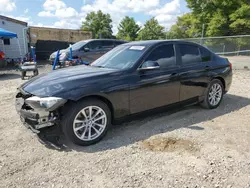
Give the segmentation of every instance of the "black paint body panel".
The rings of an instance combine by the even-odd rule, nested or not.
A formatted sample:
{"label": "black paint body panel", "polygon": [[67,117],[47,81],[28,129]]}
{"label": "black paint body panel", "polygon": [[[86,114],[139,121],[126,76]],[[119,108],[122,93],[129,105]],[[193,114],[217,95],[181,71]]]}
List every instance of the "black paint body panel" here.
{"label": "black paint body panel", "polygon": [[[23,84],[21,88],[28,93],[41,97],[54,96],[59,97],[73,101],[78,101],[85,97],[93,96],[103,98],[109,101],[112,105],[115,119],[117,119],[133,114],[168,105],[174,104],[191,99],[202,97],[211,80],[215,78],[218,78],[224,81],[226,93],[229,89],[232,81],[232,71],[227,60],[211,53],[212,57],[211,61],[194,64],[187,66],[183,66],[179,57],[178,44],[187,42],[177,41],[149,41],[147,42],[140,42],[132,43],[134,45],[145,45],[148,47],[145,53],[132,68],[125,70],[108,69],[82,65],[74,67],[58,70],[38,76]],[[160,44],[174,44],[176,55],[176,66],[168,69],[161,69],[146,71],[140,71],[137,69],[151,50]],[[123,45],[132,45],[129,42]]]}

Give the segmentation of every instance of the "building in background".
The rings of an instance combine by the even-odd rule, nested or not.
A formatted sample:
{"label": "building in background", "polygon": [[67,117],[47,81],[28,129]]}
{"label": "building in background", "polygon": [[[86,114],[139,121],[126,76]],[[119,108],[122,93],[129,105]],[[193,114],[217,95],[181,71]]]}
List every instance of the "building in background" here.
{"label": "building in background", "polygon": [[92,39],[92,33],[90,32],[79,30],[62,29],[41,27],[28,27],[28,23],[11,18],[4,16],[0,15],[0,28],[4,29],[17,34],[18,39],[10,39],[0,40],[0,48],[5,54],[5,59],[11,59],[24,58],[27,53],[29,52],[30,46],[34,46],[36,49],[36,55],[38,60],[44,60],[48,59],[51,53],[57,50],[62,49],[69,47],[69,45],[82,40]]}
{"label": "building in background", "polygon": [[[0,50],[4,51],[5,55],[5,58],[13,59],[22,58],[28,53],[28,36],[27,38],[28,23],[11,18],[0,15],[0,28],[10,31],[17,34],[18,38],[16,39],[8,39],[0,40]],[[18,43],[19,40],[19,45]]]}
{"label": "building in background", "polygon": [[29,29],[28,33],[29,37],[30,45],[36,47],[36,51],[37,59],[40,60],[45,60],[49,59],[49,56],[55,51],[63,49],[68,48],[70,44],[83,40],[91,39],[92,37],[92,33],[90,32],[79,30],[64,29],[52,28],[40,27],[36,27],[30,26]]}
{"label": "building in background", "polygon": [[31,46],[32,46],[36,45],[37,41],[61,41],[70,43],[74,43],[83,40],[91,39],[92,37],[92,36],[91,32],[84,31],[80,30],[62,29],[55,28],[39,27],[30,26],[29,28],[30,42]]}

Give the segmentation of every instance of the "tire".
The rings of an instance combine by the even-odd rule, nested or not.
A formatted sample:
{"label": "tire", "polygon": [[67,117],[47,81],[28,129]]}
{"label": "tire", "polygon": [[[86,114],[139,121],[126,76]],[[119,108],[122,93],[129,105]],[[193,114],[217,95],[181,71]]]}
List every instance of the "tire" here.
{"label": "tire", "polygon": [[34,70],[36,71],[33,71],[34,76],[37,76],[39,74],[38,70]]}
{"label": "tire", "polygon": [[21,74],[21,79],[24,80],[26,75],[26,71],[22,71]]}
{"label": "tire", "polygon": [[[99,100],[95,99],[89,99],[87,100],[83,100],[79,102],[65,106],[65,108],[62,120],[62,129],[64,134],[67,139],[78,145],[85,146],[91,145],[96,143],[100,141],[106,134],[111,124],[111,113],[109,107],[103,102]],[[88,119],[85,117],[89,117],[89,107],[92,106],[92,118]],[[96,119],[106,116],[106,121],[105,118],[99,120]],[[91,136],[94,138],[89,139],[89,131]],[[80,112],[85,111],[85,116]],[[100,112],[98,115],[97,113],[100,108]],[[94,124],[98,122],[98,125]],[[99,133],[96,131],[98,129]],[[92,136],[92,133],[96,133],[94,134]],[[78,128],[82,128],[78,130]],[[97,120],[96,122],[93,121]],[[97,117],[94,116],[97,115]]]}
{"label": "tire", "polygon": [[[201,102],[201,106],[207,109],[213,109],[217,108],[220,104],[223,98],[224,92],[224,87],[221,81],[217,79],[215,79],[211,81],[209,85],[206,89],[205,92],[205,96],[204,101]],[[210,98],[211,100],[210,95],[214,95],[213,94],[209,94],[212,92],[213,88],[217,88],[216,91],[220,91],[219,90],[219,86],[221,89],[221,93],[219,94],[214,94],[217,96],[221,96],[215,100],[214,99],[214,104],[212,104],[213,98],[211,102]],[[218,92],[214,92],[216,93]]]}

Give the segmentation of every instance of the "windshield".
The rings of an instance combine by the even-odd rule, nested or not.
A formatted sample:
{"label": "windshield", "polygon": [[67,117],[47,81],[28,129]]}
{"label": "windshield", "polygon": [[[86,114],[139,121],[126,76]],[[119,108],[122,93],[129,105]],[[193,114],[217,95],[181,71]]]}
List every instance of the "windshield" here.
{"label": "windshield", "polygon": [[105,68],[120,69],[124,69],[131,68],[135,63],[142,55],[146,48],[145,46],[134,46],[123,45],[119,46],[110,51],[100,58],[91,64],[91,66],[103,67]]}
{"label": "windshield", "polygon": [[[71,46],[72,48],[72,50],[77,50],[81,48],[82,46],[86,44],[86,41],[80,41],[76,43]],[[66,48],[69,49],[70,49],[70,47]]]}

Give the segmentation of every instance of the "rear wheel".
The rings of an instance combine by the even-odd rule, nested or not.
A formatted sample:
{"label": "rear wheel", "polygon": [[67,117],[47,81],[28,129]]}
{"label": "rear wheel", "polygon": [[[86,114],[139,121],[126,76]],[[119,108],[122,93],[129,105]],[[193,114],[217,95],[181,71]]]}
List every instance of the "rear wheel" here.
{"label": "rear wheel", "polygon": [[213,79],[215,80],[212,80],[205,92],[205,98],[204,100],[201,104],[204,108],[211,109],[217,108],[220,104],[223,98],[224,91],[224,87],[221,81],[217,79]]}
{"label": "rear wheel", "polygon": [[94,144],[101,140],[106,134],[109,127],[111,123],[111,115],[109,107],[103,102],[95,99],[83,101],[70,106],[65,110],[67,111],[64,115],[62,122],[63,131],[66,137],[76,144],[85,146]]}

